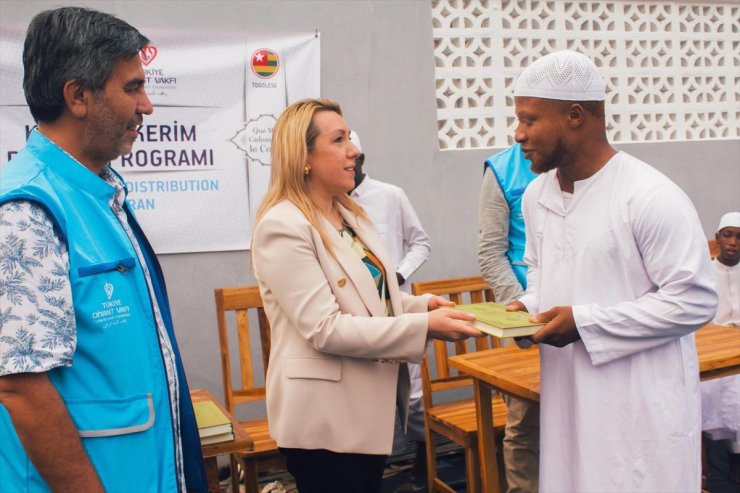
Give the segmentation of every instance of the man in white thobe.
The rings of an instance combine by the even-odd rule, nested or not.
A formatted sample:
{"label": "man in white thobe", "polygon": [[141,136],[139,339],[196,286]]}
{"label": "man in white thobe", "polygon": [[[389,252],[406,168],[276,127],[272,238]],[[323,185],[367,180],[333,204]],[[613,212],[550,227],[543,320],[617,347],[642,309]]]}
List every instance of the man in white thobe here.
{"label": "man in white thobe", "polygon": [[409,199],[400,187],[371,178],[362,170],[365,158],[358,133],[351,131],[351,140],[362,152],[356,161],[355,176],[355,187],[350,193],[351,198],[361,205],[372,221],[395,266],[399,286],[405,293],[411,293],[411,283],[409,279],[428,259],[431,249],[429,238],[422,225]]}
{"label": "man in white thobe", "polygon": [[542,173],[528,186],[522,202],[526,233],[527,292],[509,308],[526,309],[546,325],[531,338],[541,345],[541,431],[540,492],[672,492],[701,490],[699,372],[693,332],[713,318],[717,302],[707,244],[696,212],[688,197],[670,180],[642,161],[612,148],[606,139],[604,110],[605,84],[590,59],[578,53],[566,51],[549,54],[528,67],[517,80],[514,93],[518,124],[515,136],[535,172]]}
{"label": "man in white thobe", "polygon": [[[702,426],[706,440],[706,489],[713,492],[726,491],[740,491],[740,412],[740,374],[701,382],[702,412]],[[740,212],[730,212],[722,216],[715,237],[719,250],[719,254],[712,263],[715,272],[719,302],[717,312],[713,322],[720,325],[740,327]]]}

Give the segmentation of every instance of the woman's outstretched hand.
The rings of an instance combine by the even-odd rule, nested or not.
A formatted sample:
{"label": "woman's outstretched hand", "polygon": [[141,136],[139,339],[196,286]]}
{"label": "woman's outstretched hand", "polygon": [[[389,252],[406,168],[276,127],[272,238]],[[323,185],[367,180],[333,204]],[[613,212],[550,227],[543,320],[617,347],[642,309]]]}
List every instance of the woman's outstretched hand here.
{"label": "woman's outstretched hand", "polygon": [[440,296],[433,296],[428,303],[429,316],[428,329],[428,333],[429,337],[450,341],[462,340],[471,337],[476,337],[481,336],[481,332],[468,324],[476,318],[471,314],[457,310],[443,309],[447,306],[453,306],[456,304]]}
{"label": "woman's outstretched hand", "polygon": [[455,306],[455,303],[441,296],[434,295],[429,299],[428,306],[428,311],[432,311],[438,308],[448,306]]}

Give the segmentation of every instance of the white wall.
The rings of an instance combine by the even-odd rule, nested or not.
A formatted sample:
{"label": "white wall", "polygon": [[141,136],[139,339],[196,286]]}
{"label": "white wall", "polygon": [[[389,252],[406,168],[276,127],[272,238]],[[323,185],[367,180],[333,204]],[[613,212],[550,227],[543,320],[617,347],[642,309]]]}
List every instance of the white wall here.
{"label": "white wall", "polygon": [[[365,170],[374,177],[404,187],[432,240],[432,256],[414,278],[420,280],[477,274],[476,246],[478,193],[483,160],[495,151],[439,151],[437,147],[434,75],[430,1],[417,0],[253,1],[150,1],[127,0],[74,2],[60,1],[4,0],[0,2],[0,15],[6,21],[27,24],[36,12],[60,5],[82,5],[112,12],[147,33],[147,28],[166,27],[214,32],[319,31],[322,37],[322,95],[341,103],[350,126],[359,132],[367,156]],[[255,283],[248,265],[248,252],[167,255],[160,256],[166,275],[176,328],[191,387],[207,387],[219,396],[222,390],[213,298],[213,288]],[[619,147],[654,165],[678,183],[693,200],[709,237],[723,212],[740,209],[740,140],[711,142],[623,145]]]}

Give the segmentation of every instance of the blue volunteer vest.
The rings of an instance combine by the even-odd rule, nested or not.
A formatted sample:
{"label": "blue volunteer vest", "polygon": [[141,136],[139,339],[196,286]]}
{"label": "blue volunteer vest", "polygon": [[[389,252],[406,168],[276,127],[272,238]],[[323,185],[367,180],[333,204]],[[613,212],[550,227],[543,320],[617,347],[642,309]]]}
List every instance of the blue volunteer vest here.
{"label": "blue volunteer vest", "polygon": [[520,144],[516,144],[503,151],[490,157],[485,161],[485,165],[491,169],[504,195],[510,210],[509,221],[509,246],[507,255],[517,279],[524,289],[526,289],[526,276],[527,268],[523,261],[525,245],[525,231],[523,218],[521,210],[521,202],[523,194],[527,186],[537,175],[531,171],[531,162],[524,157]]}
{"label": "blue volunteer vest", "polygon": [[[142,268],[132,244],[109,205],[115,189],[78,163],[35,130],[30,135],[26,146],[0,173],[0,203],[22,199],[40,204],[51,216],[69,250],[70,277],[76,322],[77,344],[71,367],[56,368],[48,372],[49,378],[65,402],[87,453],[108,492],[174,492],[179,490],[176,471],[175,450],[176,433],[174,429],[162,352],[156,328],[151,300]],[[127,205],[128,221],[143,252],[163,319],[176,357],[180,394],[180,429],[184,452],[187,491],[207,491],[198,435],[188,389],[173,331],[168,300],[161,270],[152,249]],[[50,491],[28,458],[15,432],[6,409],[0,404],[0,490],[18,492]]]}

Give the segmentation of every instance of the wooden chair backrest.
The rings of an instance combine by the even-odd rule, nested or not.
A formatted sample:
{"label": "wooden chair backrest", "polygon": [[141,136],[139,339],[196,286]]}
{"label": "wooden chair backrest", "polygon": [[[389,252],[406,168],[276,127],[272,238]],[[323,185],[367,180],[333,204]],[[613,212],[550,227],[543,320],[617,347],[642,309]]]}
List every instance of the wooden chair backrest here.
{"label": "wooden chair backrest", "polygon": [[[422,365],[422,382],[425,408],[431,408],[433,404],[432,393],[472,385],[472,378],[461,375],[455,370],[450,370],[447,357],[491,348],[499,346],[499,339],[488,336],[473,339],[473,349],[469,351],[470,341],[458,341],[451,343],[434,339],[433,345],[434,361],[430,362],[429,354],[425,355]],[[416,295],[428,293],[444,296],[457,304],[474,303],[489,301],[495,301],[493,292],[482,276],[471,276],[423,282],[416,282],[412,284],[412,293]],[[430,371],[433,365],[434,372]]]}
{"label": "wooden chair backrest", "polygon": [[710,253],[711,258],[713,259],[717,257],[719,255],[720,251],[719,246],[715,240],[710,239],[709,241],[708,239],[708,245]]}
{"label": "wooden chair backrest", "polygon": [[[265,399],[265,386],[254,385],[256,372],[261,371],[262,378],[267,373],[271,341],[269,322],[265,314],[261,297],[257,286],[243,286],[231,288],[220,288],[214,290],[216,306],[225,401],[227,410],[233,414],[235,404],[248,403]],[[231,365],[231,352],[229,346],[229,312],[234,313],[239,369],[239,385],[234,382]],[[262,368],[258,367],[259,360],[253,355],[250,339],[250,310],[255,311],[259,330]]]}

